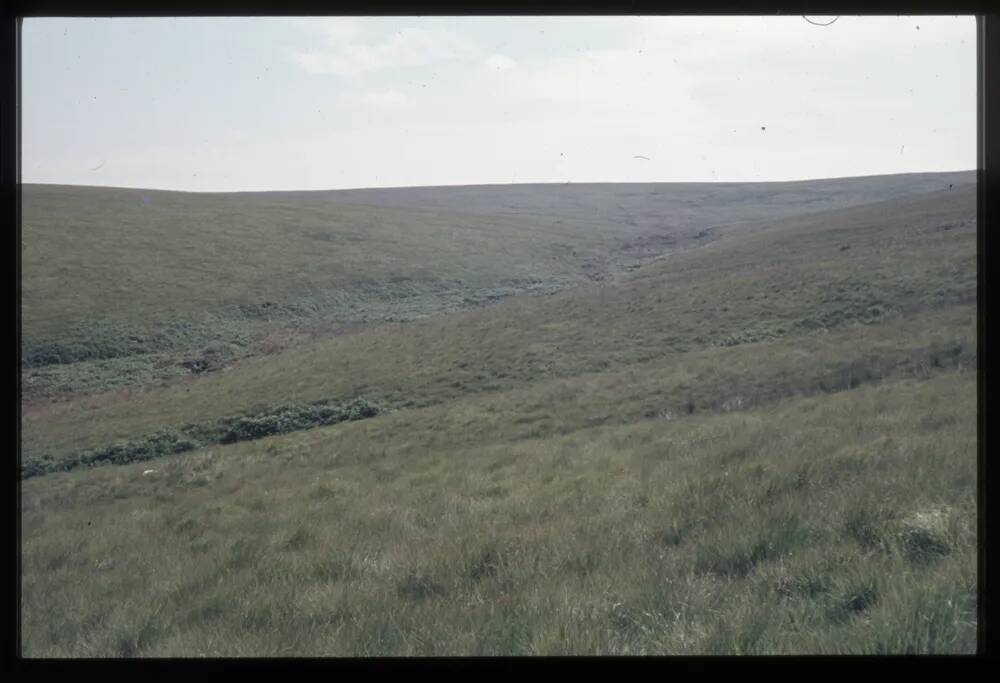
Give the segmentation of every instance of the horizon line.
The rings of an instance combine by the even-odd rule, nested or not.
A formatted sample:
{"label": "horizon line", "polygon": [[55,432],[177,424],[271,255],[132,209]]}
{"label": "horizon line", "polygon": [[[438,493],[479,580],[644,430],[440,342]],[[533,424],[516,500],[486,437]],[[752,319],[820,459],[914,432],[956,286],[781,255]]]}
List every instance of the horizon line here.
{"label": "horizon line", "polygon": [[593,181],[482,183],[423,185],[405,185],[310,189],[225,190],[187,190],[139,186],[95,185],[71,183],[36,182],[19,181],[18,186],[85,188],[207,195],[218,194],[322,193],[391,190],[407,190],[453,188],[501,188],[533,186],[602,185],[759,185],[816,182],[885,177],[925,175],[950,175],[976,173],[978,168],[960,170],[942,171],[913,171],[894,173],[875,173],[847,176],[831,176],[774,180],[724,180],[658,181]]}

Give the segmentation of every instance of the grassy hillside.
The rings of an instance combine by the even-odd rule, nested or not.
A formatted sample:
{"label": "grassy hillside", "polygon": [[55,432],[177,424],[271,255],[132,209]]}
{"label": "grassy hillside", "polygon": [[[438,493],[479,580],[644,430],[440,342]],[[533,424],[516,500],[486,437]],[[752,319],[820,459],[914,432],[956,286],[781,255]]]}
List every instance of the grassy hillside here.
{"label": "grassy hillside", "polygon": [[923,174],[794,183],[593,185],[432,188],[296,193],[203,194],[60,186],[25,186],[22,256],[24,395],[31,402],[219,370],[240,358],[263,355],[308,339],[342,333],[364,324],[411,320],[436,313],[474,308],[521,292],[552,292],[571,285],[602,280],[663,254],[712,240],[721,224],[774,218],[970,183],[971,174]]}
{"label": "grassy hillside", "polygon": [[[971,185],[899,196],[864,205],[721,225],[687,248],[645,257],[604,280],[509,298],[487,308],[361,327],[349,335],[310,338],[210,373],[25,407],[22,458],[28,464],[76,463],[82,450],[142,443],[166,429],[188,436],[278,415],[303,415],[363,398],[379,408],[378,414],[279,433],[147,460],[46,474],[22,481],[22,623],[27,656],[907,653],[973,652],[976,632],[975,195]],[[351,201],[367,195],[367,212],[400,210],[392,193],[352,190]],[[465,210],[511,221],[483,189],[480,201],[465,197]],[[449,213],[438,192],[416,190],[426,211]],[[533,251],[511,237],[510,254]],[[293,193],[270,201],[309,202]]]}
{"label": "grassy hillside", "polygon": [[27,458],[58,454],[140,436],[159,427],[181,425],[284,402],[328,400],[364,396],[387,408],[404,408],[460,398],[471,393],[515,388],[550,378],[563,378],[657,362],[675,369],[686,353],[784,340],[788,349],[809,342],[830,364],[865,361],[880,348],[911,355],[923,362],[952,362],[975,353],[975,194],[969,187],[782,221],[647,264],[616,284],[586,286],[548,296],[520,297],[487,309],[400,325],[389,325],[348,336],[305,345],[238,364],[226,372],[195,377],[171,385],[98,396],[25,411],[23,443]]}
{"label": "grassy hillside", "polygon": [[[330,194],[344,202],[369,206],[411,208],[448,212],[457,211],[492,217],[536,217],[561,225],[581,222],[597,224],[624,224],[662,234],[665,228],[702,229],[718,223],[783,217],[870,203],[896,197],[926,193],[975,182],[975,172],[924,173],[782,182],[750,183],[628,183],[534,184],[362,189],[338,191]],[[313,192],[279,192],[275,193],[247,193],[248,196],[270,196],[301,201],[319,198]]]}
{"label": "grassy hillside", "polygon": [[[432,415],[412,432],[381,430],[387,448],[359,461],[338,457],[365,448],[368,434],[357,431],[380,419],[219,448],[152,464],[102,468],[30,479],[23,485],[23,632],[27,656],[214,656],[556,654],[939,653],[975,650],[975,374],[950,372],[928,380],[889,383],[739,412],[640,421],[533,438],[495,438],[456,447],[406,448],[430,438],[439,423]],[[439,416],[468,409],[454,405],[434,409]]]}

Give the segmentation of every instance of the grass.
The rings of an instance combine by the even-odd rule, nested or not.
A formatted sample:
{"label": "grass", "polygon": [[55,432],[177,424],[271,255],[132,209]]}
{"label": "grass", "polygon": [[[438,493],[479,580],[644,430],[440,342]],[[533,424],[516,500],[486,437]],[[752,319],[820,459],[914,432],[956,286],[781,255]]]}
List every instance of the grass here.
{"label": "grass", "polygon": [[335,424],[343,421],[369,418],[379,413],[379,408],[361,397],[351,401],[333,405],[327,401],[306,405],[275,406],[261,412],[228,417],[212,422],[185,425],[181,430],[163,429],[142,438],[102,448],[77,451],[60,458],[22,458],[21,475],[24,478],[97,465],[139,462],[188,451],[211,444],[227,444]]}
{"label": "grass", "polygon": [[362,324],[404,322],[434,314],[474,308],[524,292],[547,292],[609,277],[671,250],[713,239],[705,225],[765,219],[874,201],[973,181],[972,175],[958,173],[762,184],[656,184],[434,188],[357,192],[203,194],[83,187],[28,185],[23,190],[22,273],[22,354],[29,373],[21,389],[32,402],[182,377],[193,371],[215,371],[244,358],[293,345],[302,339]]}
{"label": "grass", "polygon": [[[406,452],[395,449],[356,460],[345,458],[365,437],[351,424],[204,451],[161,462],[156,473],[143,477],[141,464],[50,475],[24,482],[24,638],[28,656],[614,654],[968,652],[974,650],[976,588],[974,374],[949,372],[927,380],[903,380],[834,394],[792,399],[754,410],[591,428],[556,436]],[[922,529],[918,546],[934,550],[925,557],[913,555],[914,528]],[[396,432],[397,444],[420,436]]]}
{"label": "grass", "polygon": [[[616,284],[587,286],[548,296],[518,297],[485,310],[379,327],[361,333],[300,345],[279,353],[248,359],[225,372],[200,375],[175,383],[28,409],[23,424],[23,449],[34,456],[53,455],[144,435],[164,425],[172,426],[262,407],[262,395],[271,403],[312,401],[360,393],[387,407],[419,407],[481,393],[518,388],[542,381],[635,368],[645,363],[667,365],[679,375],[690,358],[711,357],[715,349],[776,343],[789,363],[809,366],[807,352],[828,359],[855,362],[858,373],[881,373],[875,349],[926,353],[927,364],[953,365],[974,355],[975,243],[973,190],[967,188],[781,222],[649,264]],[[846,238],[856,245],[846,253],[838,249]],[[840,371],[850,383],[852,367],[846,362]],[[781,373],[781,365],[762,360],[763,366]],[[787,372],[780,385],[796,381],[795,373]],[[938,230],[942,223],[961,225],[950,231]],[[690,383],[680,389],[695,393],[698,385]],[[748,337],[734,345],[734,334]],[[915,366],[926,360],[913,356]]]}
{"label": "grass", "polygon": [[[297,339],[266,354],[253,338],[221,368],[150,380],[142,353],[31,369],[63,375],[74,392],[93,363],[106,363],[83,394],[24,405],[22,461],[61,467],[80,455],[170,434],[199,441],[193,449],[170,457],[49,473],[22,481],[22,647],[28,657],[970,653],[976,649],[976,351],[974,192],[958,188],[807,215],[713,227],[704,239],[625,272],[555,293],[521,294],[486,308]],[[343,196],[402,216],[401,196],[422,211],[446,213],[453,195],[353,192]],[[376,416],[324,425],[318,400],[363,395],[381,408]],[[465,189],[466,213],[516,221],[485,189]],[[522,225],[589,208],[558,193],[564,207],[538,203]],[[329,200],[282,194],[258,201],[300,207],[303,222]],[[134,363],[136,384],[108,393],[100,375]],[[647,229],[657,215],[633,212],[628,228]],[[789,210],[803,195],[769,199]]]}

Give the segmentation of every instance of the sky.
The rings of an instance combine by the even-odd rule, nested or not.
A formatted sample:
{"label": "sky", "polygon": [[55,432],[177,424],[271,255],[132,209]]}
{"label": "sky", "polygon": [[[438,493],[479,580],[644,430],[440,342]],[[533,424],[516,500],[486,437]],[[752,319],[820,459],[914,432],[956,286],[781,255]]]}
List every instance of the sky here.
{"label": "sky", "polygon": [[799,17],[626,17],[27,18],[22,29],[22,182],[203,191],[245,191],[522,183],[762,181],[973,169],[976,165],[976,42],[974,17],[841,17],[829,26],[816,26]]}

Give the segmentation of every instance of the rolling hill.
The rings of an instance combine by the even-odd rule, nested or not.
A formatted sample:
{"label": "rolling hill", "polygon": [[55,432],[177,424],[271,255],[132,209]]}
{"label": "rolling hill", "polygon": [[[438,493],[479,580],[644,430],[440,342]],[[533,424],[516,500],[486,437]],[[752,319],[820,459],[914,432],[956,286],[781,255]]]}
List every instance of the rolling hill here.
{"label": "rolling hill", "polygon": [[670,252],[711,241],[722,225],[766,220],[858,204],[974,182],[971,173],[946,173],[798,182],[794,183],[501,186],[284,193],[203,194],[63,186],[24,186],[23,194],[22,269],[22,363],[29,370],[21,387],[28,402],[152,382],[225,367],[238,359],[262,355],[309,339],[352,331],[370,324],[405,322],[435,314],[476,308],[524,292],[548,292],[612,277]]}
{"label": "rolling hill", "polygon": [[[25,188],[37,208],[25,218],[25,346],[39,353],[22,378],[48,388],[25,394],[22,434],[22,627],[28,656],[908,653],[975,651],[976,577],[975,521],[976,217],[972,174],[929,174],[756,185],[485,187],[214,195],[56,187]],[[141,369],[202,357],[212,344],[237,346],[216,369],[180,374]],[[304,417],[354,401],[373,410],[314,424]],[[176,339],[151,334],[173,324]],[[104,338],[85,327],[101,319]]]}

